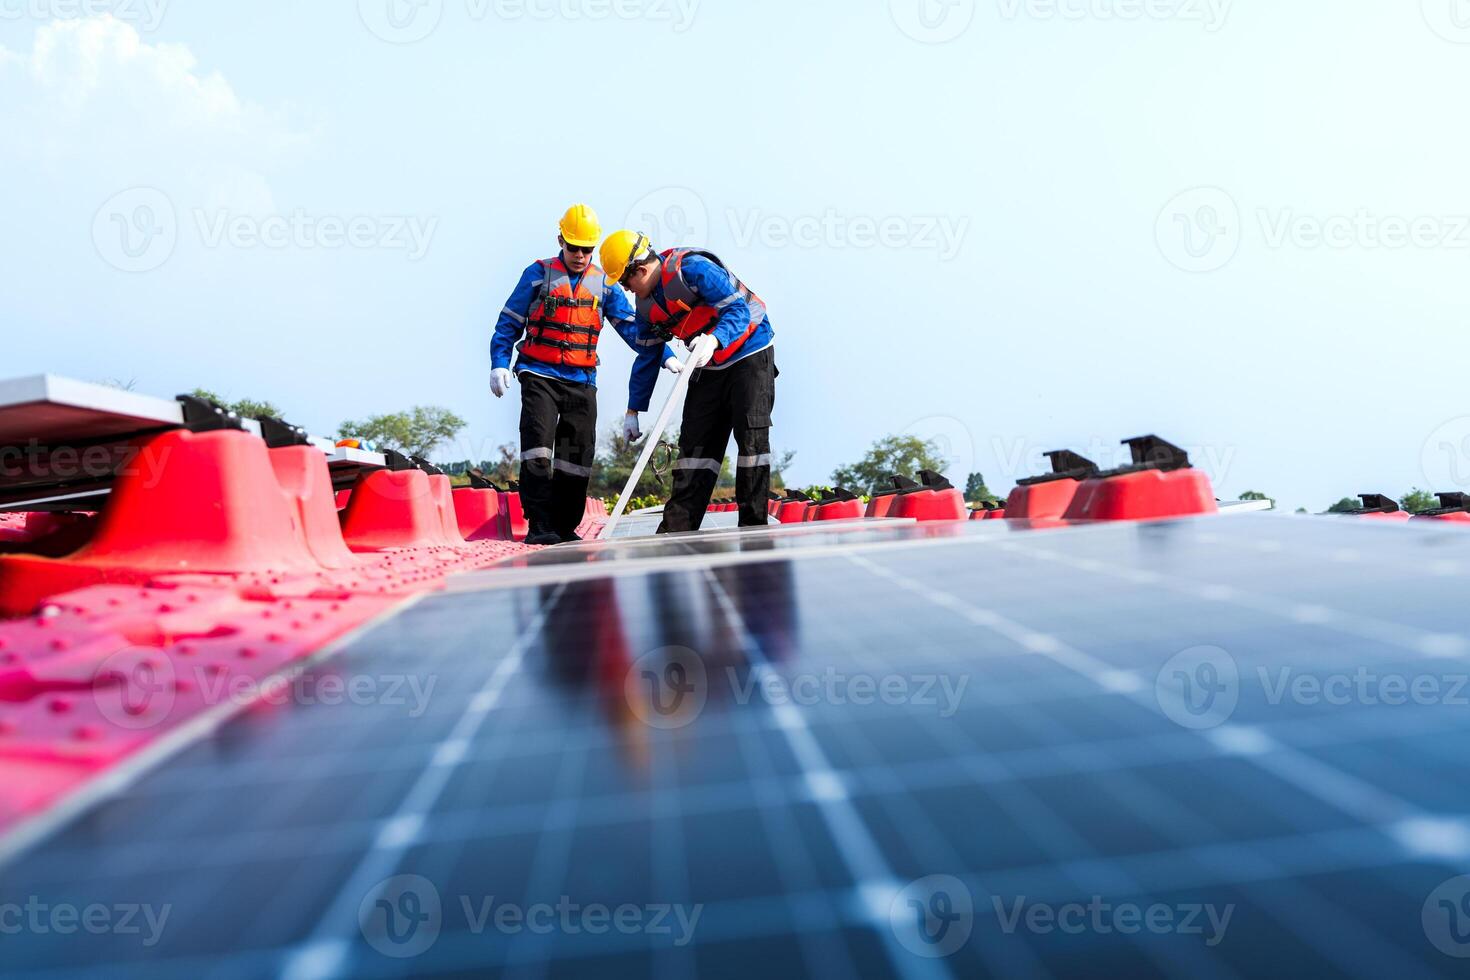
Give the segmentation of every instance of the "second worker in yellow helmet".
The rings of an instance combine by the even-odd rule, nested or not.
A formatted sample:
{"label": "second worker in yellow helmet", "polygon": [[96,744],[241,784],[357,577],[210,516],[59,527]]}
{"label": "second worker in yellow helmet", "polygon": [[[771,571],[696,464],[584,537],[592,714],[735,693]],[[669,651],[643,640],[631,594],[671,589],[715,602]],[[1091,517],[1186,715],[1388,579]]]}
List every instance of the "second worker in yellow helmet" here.
{"label": "second worker in yellow helmet", "polygon": [[[672,492],[659,532],[698,530],[717,484],[732,431],[738,448],[735,477],[740,527],[766,525],[772,460],[770,438],[777,375],[773,330],[764,303],[713,252],[681,247],[658,253],[646,234],[625,229],[610,236],[600,249],[608,280],[619,283],[636,298],[639,344],[659,344],[676,337],[691,347],[695,369],[684,406]],[[630,408],[624,427],[630,438],[638,435],[638,412]]]}

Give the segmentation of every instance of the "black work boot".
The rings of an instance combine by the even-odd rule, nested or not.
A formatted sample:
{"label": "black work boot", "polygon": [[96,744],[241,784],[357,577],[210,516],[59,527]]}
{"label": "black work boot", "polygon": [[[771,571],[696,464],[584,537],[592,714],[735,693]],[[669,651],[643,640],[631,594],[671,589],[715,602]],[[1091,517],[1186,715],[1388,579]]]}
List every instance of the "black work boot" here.
{"label": "black work boot", "polygon": [[537,524],[532,524],[525,540],[525,544],[536,546],[546,546],[560,544],[563,540],[557,533]]}

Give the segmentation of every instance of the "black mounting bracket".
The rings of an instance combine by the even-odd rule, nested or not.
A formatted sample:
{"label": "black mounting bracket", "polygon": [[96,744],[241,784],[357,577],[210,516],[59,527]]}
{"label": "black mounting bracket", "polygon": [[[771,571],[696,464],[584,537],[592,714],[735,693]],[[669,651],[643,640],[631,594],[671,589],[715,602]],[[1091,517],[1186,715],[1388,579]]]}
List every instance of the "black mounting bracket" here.
{"label": "black mounting bracket", "polygon": [[1070,450],[1063,449],[1045,453],[1052,464],[1052,473],[1033,477],[1018,481],[1019,486],[1029,486],[1068,479],[1080,481],[1098,476],[1100,472],[1099,467],[1092,461]]}
{"label": "black mounting bracket", "polygon": [[197,433],[202,432],[228,430],[243,431],[244,427],[243,422],[237,414],[211,401],[192,395],[179,395],[175,398],[182,406],[185,428]]}
{"label": "black mounting bracket", "polygon": [[292,425],[274,417],[260,416],[255,419],[260,426],[262,437],[270,449],[312,444],[310,438],[305,428]]}

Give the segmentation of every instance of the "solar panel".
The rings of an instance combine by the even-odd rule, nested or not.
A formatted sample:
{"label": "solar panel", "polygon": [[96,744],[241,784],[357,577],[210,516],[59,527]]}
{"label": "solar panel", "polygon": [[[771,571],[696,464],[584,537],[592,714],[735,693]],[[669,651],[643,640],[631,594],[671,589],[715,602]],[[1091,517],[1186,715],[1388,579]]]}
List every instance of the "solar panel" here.
{"label": "solar panel", "polygon": [[130,435],[145,430],[183,425],[182,407],[176,401],[153,398],[125,390],[48,375],[0,381],[0,446],[23,445],[32,440],[42,443],[63,440],[74,442]]}
{"label": "solar panel", "polygon": [[[178,401],[155,398],[120,389],[48,375],[0,381],[0,509],[12,511],[70,510],[98,510],[104,505],[116,474],[136,458],[124,442],[133,437],[185,425],[184,407]],[[326,453],[335,489],[350,489],[362,471],[386,467],[384,454],[337,446],[330,440],[312,437],[311,443]],[[261,422],[245,418],[239,425],[252,434],[261,436]]]}
{"label": "solar panel", "polygon": [[[44,906],[43,926],[1,936],[7,976],[98,967],[136,976],[729,975],[819,973],[825,976],[1126,975],[1464,975],[1470,787],[1460,775],[1470,724],[1463,702],[1470,629],[1462,596],[1470,541],[1457,531],[1249,514],[1233,518],[1017,533],[984,521],[941,536],[921,526],[757,532],[726,548],[695,538],[563,547],[595,573],[542,582],[535,562],[520,585],[489,574],[417,603],[300,677],[288,702],[251,711],[116,791],[8,865],[0,877],[0,910]],[[59,908],[93,912],[97,930],[62,933],[47,916]],[[364,696],[324,696],[357,682]],[[116,928],[128,908],[137,932]]]}

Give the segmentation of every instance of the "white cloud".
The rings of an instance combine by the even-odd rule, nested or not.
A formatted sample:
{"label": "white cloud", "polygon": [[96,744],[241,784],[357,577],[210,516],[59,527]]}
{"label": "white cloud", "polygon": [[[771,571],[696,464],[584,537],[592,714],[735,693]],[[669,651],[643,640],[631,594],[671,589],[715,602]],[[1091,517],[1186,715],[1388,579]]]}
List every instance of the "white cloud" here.
{"label": "white cloud", "polygon": [[219,72],[203,72],[190,48],[182,44],[145,42],[134,26],[109,15],[49,22],[39,27],[30,52],[0,51],[0,126],[8,133],[0,160],[13,155],[18,162],[84,191],[118,189],[138,182],[158,186],[183,202],[273,210],[268,175],[303,152],[311,140],[277,115],[242,98]]}

